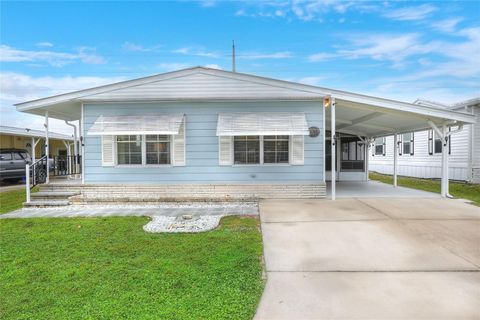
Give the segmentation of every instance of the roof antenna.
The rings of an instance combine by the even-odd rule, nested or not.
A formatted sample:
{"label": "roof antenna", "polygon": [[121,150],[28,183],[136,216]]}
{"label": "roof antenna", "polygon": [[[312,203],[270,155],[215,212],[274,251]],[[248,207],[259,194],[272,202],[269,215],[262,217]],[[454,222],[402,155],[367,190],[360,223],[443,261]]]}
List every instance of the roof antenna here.
{"label": "roof antenna", "polygon": [[236,60],[235,47],[235,43],[233,39],[232,42],[232,72],[236,72]]}

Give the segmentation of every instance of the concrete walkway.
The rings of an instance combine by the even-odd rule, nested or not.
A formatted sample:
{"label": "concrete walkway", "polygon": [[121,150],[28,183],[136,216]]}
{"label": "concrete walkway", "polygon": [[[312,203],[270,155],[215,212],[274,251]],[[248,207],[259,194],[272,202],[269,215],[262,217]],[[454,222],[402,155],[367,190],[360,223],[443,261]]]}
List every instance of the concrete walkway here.
{"label": "concrete walkway", "polygon": [[[336,183],[336,198],[350,198],[354,197],[361,198],[371,197],[378,198],[441,198],[440,194],[398,186],[396,188],[391,185],[376,181],[371,180],[369,181],[340,181]],[[331,197],[331,183],[327,182],[327,197]]]}
{"label": "concrete walkway", "polygon": [[254,215],[258,214],[258,207],[256,203],[237,203],[233,202],[225,203],[209,203],[203,202],[193,203],[178,203],[151,205],[105,205],[107,206],[92,205],[78,206],[74,205],[61,207],[43,208],[23,208],[6,214],[0,215],[0,219],[15,218],[40,218],[63,217],[97,217],[120,216],[155,216],[176,217],[187,214],[200,215],[208,215],[212,216],[219,215]]}
{"label": "concrete walkway", "polygon": [[480,208],[466,204],[458,200],[410,198],[371,198],[367,199],[340,199],[336,201],[261,201],[260,206],[266,265],[268,280],[255,319],[476,319],[480,319]]}

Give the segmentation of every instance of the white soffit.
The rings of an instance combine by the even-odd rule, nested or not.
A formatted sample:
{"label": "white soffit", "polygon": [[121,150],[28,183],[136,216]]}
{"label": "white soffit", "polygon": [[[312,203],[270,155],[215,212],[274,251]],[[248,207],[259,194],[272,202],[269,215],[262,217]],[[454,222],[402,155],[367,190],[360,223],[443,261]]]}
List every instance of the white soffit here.
{"label": "white soffit", "polygon": [[99,116],[86,135],[129,135],[152,134],[159,134],[174,135],[178,134],[181,125],[184,118],[184,114],[156,114],[158,115],[124,116]]}
{"label": "white soffit", "polygon": [[279,135],[308,135],[309,132],[305,114],[303,113],[271,113],[260,112],[256,113],[222,113],[218,115],[217,136],[226,136]]}

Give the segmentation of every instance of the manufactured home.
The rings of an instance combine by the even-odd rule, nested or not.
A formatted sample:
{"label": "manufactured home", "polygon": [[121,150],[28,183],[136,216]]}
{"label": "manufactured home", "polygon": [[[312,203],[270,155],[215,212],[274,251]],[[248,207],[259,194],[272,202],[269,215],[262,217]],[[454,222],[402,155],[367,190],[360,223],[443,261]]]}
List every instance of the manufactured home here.
{"label": "manufactured home", "polygon": [[[476,122],[470,125],[465,125],[460,132],[457,125],[448,130],[457,130],[456,134],[451,136],[447,144],[449,159],[449,175],[450,179],[475,183],[480,183],[480,98],[475,98],[448,106],[426,100],[417,100],[415,104],[440,108],[450,110],[467,112],[475,116]],[[441,168],[442,142],[439,135],[432,129],[415,132],[407,132],[398,137],[398,175],[422,178],[441,178]],[[393,136],[375,138],[375,146],[369,154],[369,169],[383,174],[393,174],[394,140]]]}
{"label": "manufactured home", "polygon": [[45,98],[18,104],[17,111],[44,116],[47,122],[49,117],[70,121],[78,120],[80,128],[82,169],[80,185],[89,191],[96,186],[95,195],[99,195],[102,186],[111,193],[113,188],[134,189],[136,194],[145,193],[176,197],[268,198],[321,198],[326,196],[326,182],[332,180],[332,198],[335,198],[336,181],[352,180],[366,181],[368,177],[368,155],[373,138],[387,135],[435,128],[446,137],[449,125],[463,126],[474,122],[474,116],[466,112],[408,103],[246,74],[200,67],[186,69]]}
{"label": "manufactured home", "polygon": [[[2,125],[0,128],[0,148],[17,149],[26,149],[32,158],[33,159],[38,159],[46,154],[45,139],[45,132],[40,130],[7,126]],[[73,153],[74,136],[51,132],[49,134],[49,149],[48,153],[50,158],[57,156],[67,156],[67,154]]]}

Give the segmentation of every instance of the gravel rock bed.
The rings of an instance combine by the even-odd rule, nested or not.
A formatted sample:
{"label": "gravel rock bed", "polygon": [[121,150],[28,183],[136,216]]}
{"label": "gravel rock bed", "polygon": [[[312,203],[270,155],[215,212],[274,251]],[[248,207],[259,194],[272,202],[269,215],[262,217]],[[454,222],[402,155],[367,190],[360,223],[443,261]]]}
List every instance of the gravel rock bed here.
{"label": "gravel rock bed", "polygon": [[96,217],[119,216],[163,216],[178,217],[186,214],[205,215],[254,215],[258,214],[258,204],[255,202],[227,202],[225,203],[193,202],[187,203],[162,203],[146,205],[119,204],[113,205],[72,205],[61,207],[49,207],[45,208],[37,207],[23,208],[6,214],[0,215],[0,219],[13,218],[55,217]]}
{"label": "gravel rock bed", "polygon": [[204,215],[196,217],[195,219],[186,220],[180,219],[176,217],[162,216],[153,216],[151,221],[143,227],[144,231],[151,233],[160,233],[164,232],[173,233],[188,233],[201,232],[208,231],[214,229],[218,226],[219,222],[222,217],[221,215]]}

